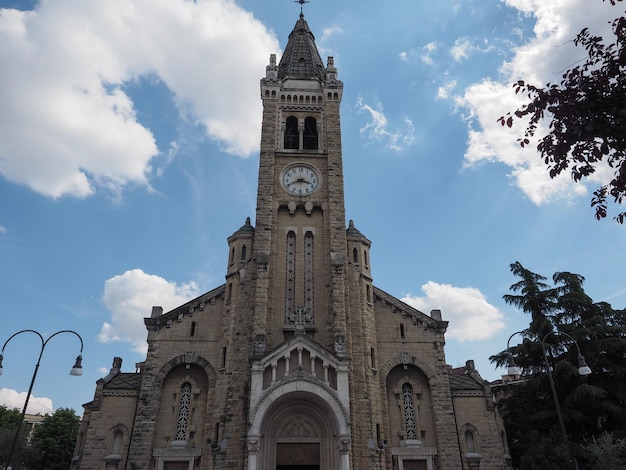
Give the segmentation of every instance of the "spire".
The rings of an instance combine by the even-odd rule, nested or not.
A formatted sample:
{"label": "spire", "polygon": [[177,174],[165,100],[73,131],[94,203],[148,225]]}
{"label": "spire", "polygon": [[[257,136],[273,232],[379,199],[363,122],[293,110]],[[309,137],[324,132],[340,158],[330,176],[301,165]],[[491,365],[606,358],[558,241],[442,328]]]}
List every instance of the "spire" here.
{"label": "spire", "polygon": [[278,75],[281,80],[292,79],[309,80],[316,79],[323,82],[325,78],[325,71],[323,63],[316,46],[314,36],[309,28],[302,11],[302,6],[309,0],[294,0],[301,5],[301,11],[300,16],[293,30],[290,35],[283,55],[280,61],[279,66]]}
{"label": "spire", "polygon": [[294,0],[295,3],[299,3],[301,6],[301,14],[300,12],[301,18],[303,15],[303,5],[310,2],[308,1],[310,0]]}

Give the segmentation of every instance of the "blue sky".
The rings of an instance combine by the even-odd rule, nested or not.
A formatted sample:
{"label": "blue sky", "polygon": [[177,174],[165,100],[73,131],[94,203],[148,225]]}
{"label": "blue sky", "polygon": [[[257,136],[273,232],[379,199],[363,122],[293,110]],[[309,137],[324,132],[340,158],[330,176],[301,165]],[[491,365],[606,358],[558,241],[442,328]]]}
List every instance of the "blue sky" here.
{"label": "blue sky", "polygon": [[[299,5],[286,0],[131,0],[112,3],[104,0],[45,0],[38,2],[0,0],[0,238],[0,295],[4,310],[0,341],[23,329],[34,329],[46,336],[63,329],[77,330],[85,341],[83,377],[68,376],[80,344],[70,334],[58,335],[47,344],[31,402],[33,413],[69,406],[82,413],[81,405],[92,399],[96,380],[107,373],[115,355],[124,358],[123,370],[130,371],[144,358],[146,332],[142,322],[155,304],[169,309],[223,283],[227,260],[226,238],[255,213],[260,119],[259,81],[272,53],[280,54],[299,13]],[[517,106],[510,84],[520,78],[539,84],[557,80],[564,69],[584,56],[570,41],[584,25],[601,34],[608,31],[607,21],[620,14],[619,8],[597,0],[443,0],[438,2],[350,0],[312,0],[304,9],[322,57],[333,56],[345,88],[342,111],[346,214],[373,243],[371,258],[375,285],[426,312],[438,307],[449,324],[446,349],[448,363],[456,367],[473,358],[483,376],[490,380],[500,377],[487,357],[503,349],[510,334],[526,327],[530,319],[501,300],[514,281],[508,267],[514,260],[543,275],[566,270],[584,275],[589,296],[621,308],[626,307],[626,231],[611,220],[596,222],[588,203],[594,186],[575,185],[566,177],[551,182],[534,151],[520,149],[515,140],[523,128],[503,129],[495,119]],[[24,333],[7,344],[0,385],[0,403],[21,408],[39,350],[38,338]]]}

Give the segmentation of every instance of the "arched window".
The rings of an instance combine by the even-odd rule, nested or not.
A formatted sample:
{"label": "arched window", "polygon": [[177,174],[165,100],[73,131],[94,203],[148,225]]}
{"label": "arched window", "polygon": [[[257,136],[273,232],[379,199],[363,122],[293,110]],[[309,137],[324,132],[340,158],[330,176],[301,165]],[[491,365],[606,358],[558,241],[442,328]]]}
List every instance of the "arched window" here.
{"label": "arched window", "polygon": [[117,429],[114,433],[113,437],[112,446],[112,454],[121,454],[122,448],[123,439],[123,435],[122,431],[118,430]]}
{"label": "arched window", "polygon": [[473,432],[470,430],[466,430],[465,435],[466,452],[469,453],[476,453],[476,450],[474,436]]}
{"label": "arched window", "polygon": [[412,384],[404,383],[402,387],[402,397],[404,416],[406,436],[406,440],[417,440],[417,431],[413,390]]}
{"label": "arched window", "polygon": [[241,249],[241,261],[245,261],[246,260],[247,252],[247,246],[245,245],[243,245]]}
{"label": "arched window", "polygon": [[190,419],[190,415],[192,392],[192,385],[188,382],[184,382],[181,387],[178,408],[178,413],[175,438],[178,441],[187,441],[187,435]]}
{"label": "arched window", "polygon": [[232,264],[234,260],[235,249],[233,246],[230,252],[229,260],[229,264]]}
{"label": "arched window", "polygon": [[354,248],[353,251],[353,261],[354,263],[358,263],[358,252],[357,248]]}
{"label": "arched window", "polygon": [[306,150],[318,150],[318,140],[317,123],[315,118],[311,117],[307,117],[305,120],[304,134],[303,139],[303,148]]}
{"label": "arched window", "polygon": [[284,149],[299,149],[299,142],[298,119],[294,116],[287,117],[284,136]]}

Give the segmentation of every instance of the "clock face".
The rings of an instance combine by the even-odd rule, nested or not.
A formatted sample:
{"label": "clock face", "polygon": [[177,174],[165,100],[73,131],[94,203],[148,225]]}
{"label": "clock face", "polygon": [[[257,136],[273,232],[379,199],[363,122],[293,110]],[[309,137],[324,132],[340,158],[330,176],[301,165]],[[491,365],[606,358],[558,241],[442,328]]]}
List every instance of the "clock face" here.
{"label": "clock face", "polygon": [[314,167],[303,164],[298,164],[287,167],[281,174],[281,183],[284,189],[289,193],[293,195],[304,196],[311,194],[316,191],[319,186],[320,179],[318,171]]}

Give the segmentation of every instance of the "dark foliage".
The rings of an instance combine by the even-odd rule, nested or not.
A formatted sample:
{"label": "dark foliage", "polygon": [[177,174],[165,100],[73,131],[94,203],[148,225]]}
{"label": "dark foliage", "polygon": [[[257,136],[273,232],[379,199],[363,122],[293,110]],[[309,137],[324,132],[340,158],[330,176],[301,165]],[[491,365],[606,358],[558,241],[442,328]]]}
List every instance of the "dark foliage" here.
{"label": "dark foliage", "polygon": [[[6,463],[15,434],[21,413],[18,409],[10,409],[0,404],[0,469]],[[22,431],[20,437],[16,443],[14,455],[17,459],[23,458],[26,447],[26,432]]]}
{"label": "dark foliage", "polygon": [[30,470],[65,470],[70,468],[71,461],[78,432],[80,419],[72,409],[60,408],[51,415],[47,415],[41,424],[36,427],[31,443],[29,456],[26,460],[26,467]]}
{"label": "dark foliage", "polygon": [[[523,341],[491,357],[498,366],[505,366],[510,356],[522,370],[521,380],[508,385],[502,391],[502,398],[499,403],[507,432],[511,454],[516,468],[567,468],[568,451],[561,434],[554,399],[548,379],[548,371],[552,371],[559,401],[572,449],[582,468],[594,468],[591,459],[596,455],[588,451],[589,446],[605,433],[616,439],[617,445],[624,445],[619,439],[626,437],[626,310],[615,310],[607,302],[595,302],[583,291],[584,277],[562,271],[553,276],[553,285],[546,284],[546,277],[531,272],[517,262],[511,265],[511,270],[520,280],[510,287],[517,294],[504,296],[505,300],[531,315],[530,327],[519,333]],[[591,375],[581,377],[578,373],[578,351],[576,342],[592,371]],[[543,341],[548,360],[547,364],[539,338]],[[575,344],[567,335],[575,339]]]}

